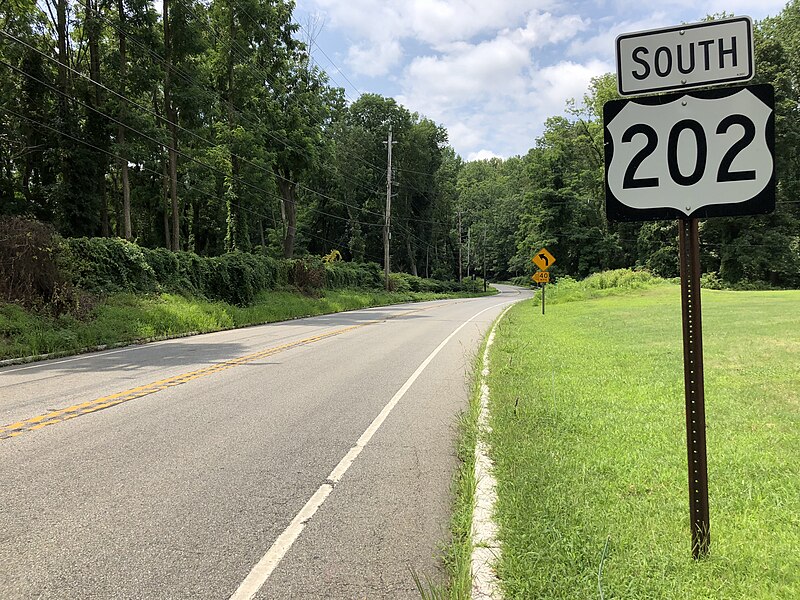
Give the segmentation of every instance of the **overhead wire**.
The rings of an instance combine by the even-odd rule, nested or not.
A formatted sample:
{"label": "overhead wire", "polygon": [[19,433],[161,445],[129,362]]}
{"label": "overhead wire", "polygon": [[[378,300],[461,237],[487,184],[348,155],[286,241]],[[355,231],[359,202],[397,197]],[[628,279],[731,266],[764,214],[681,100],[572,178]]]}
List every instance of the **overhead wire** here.
{"label": "overhead wire", "polygon": [[[248,68],[253,69],[265,80],[272,84],[274,90],[282,87],[286,91],[285,86],[281,86],[262,69],[254,66],[248,60],[245,50],[234,40],[230,40],[227,44],[228,49],[233,53],[235,44],[235,54]],[[307,191],[331,201],[353,209],[362,213],[371,214],[380,217],[384,217],[383,213],[370,210],[362,206],[356,206],[309,188],[302,184],[288,180],[300,189]],[[430,246],[430,243],[420,238],[406,226],[396,220],[394,225],[408,236],[425,246]],[[344,153],[348,156],[372,168],[379,177],[383,179],[384,175],[380,167],[355,155]],[[268,128],[264,131],[268,136],[285,145],[297,150],[301,153],[305,154],[302,148],[292,145],[286,140],[278,139]],[[239,4],[239,8],[242,12],[255,26],[265,30],[264,25],[253,18],[248,11]],[[193,16],[198,23],[204,22],[197,13],[183,0],[179,0],[188,13]],[[218,29],[212,26],[219,39],[224,43],[226,39],[225,36],[221,35]],[[306,113],[313,117],[305,105],[298,103],[299,107],[305,110]],[[368,188],[364,188],[360,181],[356,183],[371,194],[375,191]],[[419,193],[430,203],[432,201],[426,195],[418,190],[415,190]],[[360,222],[361,225],[380,226],[379,224]],[[349,180],[356,181],[345,176],[341,173],[337,171],[337,175]],[[81,3],[80,0],[75,0],[87,10],[90,9]],[[425,221],[431,224],[438,224],[438,222],[432,221]],[[285,180],[287,179],[277,174],[274,174]],[[259,120],[262,126],[264,125],[263,121]],[[162,57],[162,59],[166,67],[166,63]],[[321,122],[315,124],[320,126]],[[220,100],[222,101],[221,95],[219,95]],[[416,220],[415,221],[422,222],[422,220]],[[326,167],[328,163],[324,163]]]}
{"label": "overhead wire", "polygon": [[[222,176],[227,176],[227,174],[213,166],[172,147],[168,144],[154,138],[129,125],[124,123],[86,103],[27,73],[0,59],[0,63],[22,73],[52,90],[110,120],[124,127],[130,131],[154,143],[158,146],[174,151],[179,155]],[[239,177],[233,178],[273,199],[281,199],[276,196],[264,188],[255,185]],[[347,222],[352,222],[352,220],[325,212],[320,209],[312,207],[304,207],[304,209],[323,214],[329,217],[343,220]],[[73,139],[78,139],[63,132],[59,132]],[[114,155],[118,160],[129,160],[118,156]],[[360,224],[370,226],[375,224],[358,222]],[[86,144],[103,151],[92,144]],[[234,203],[238,207],[243,206],[238,203]],[[33,119],[27,120],[35,122]]]}
{"label": "overhead wire", "polygon": [[[168,149],[173,149],[168,144],[156,139],[92,106],[21,69],[0,59],[0,63],[56,92],[119,125],[139,135]],[[154,111],[115,91],[68,66],[64,65],[66,69],[98,86],[108,92],[164,122],[177,128],[193,137],[202,141],[212,147],[218,144],[175,123]],[[380,224],[366,222],[325,212],[321,209],[313,207],[303,207],[306,209],[337,219],[349,222],[357,222],[361,225],[378,227]],[[267,168],[257,164],[240,155],[232,153],[246,163],[280,179],[292,183],[290,180]],[[60,61],[41,52],[21,40],[21,43],[59,65],[63,65]],[[282,198],[262,188],[256,187],[268,197],[278,200],[282,200]],[[195,162],[199,162],[192,157],[178,150],[175,150],[178,154]],[[4,31],[0,31],[4,35],[19,41],[16,37]],[[337,202],[334,198],[318,193],[324,198]],[[205,163],[199,163],[206,167]]]}
{"label": "overhead wire", "polygon": [[[0,106],[0,110],[31,123],[38,127],[43,128],[91,148],[117,160],[128,160],[123,157],[108,150],[99,147],[83,139],[70,134],[52,126],[17,112],[5,106]],[[232,202],[239,209],[271,222],[276,229],[281,227],[282,223],[270,215],[257,211],[238,202]],[[336,242],[312,233],[302,232],[302,234],[334,246],[344,248],[345,244],[341,240]],[[137,167],[142,171],[151,173],[159,178],[168,180],[169,176],[143,165]],[[206,191],[199,187],[188,185],[188,188],[215,200],[220,200],[217,196]],[[367,255],[372,259],[379,262],[375,255]]]}

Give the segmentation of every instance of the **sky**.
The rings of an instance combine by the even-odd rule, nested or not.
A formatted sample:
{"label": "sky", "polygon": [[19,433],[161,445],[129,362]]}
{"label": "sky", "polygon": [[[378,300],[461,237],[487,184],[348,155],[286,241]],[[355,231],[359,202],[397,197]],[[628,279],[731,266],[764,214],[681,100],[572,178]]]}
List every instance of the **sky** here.
{"label": "sky", "polygon": [[465,160],[524,155],[535,143],[548,117],[564,114],[567,99],[582,99],[592,77],[615,71],[615,37],[620,34],[700,21],[708,14],[722,13],[751,16],[755,21],[780,13],[787,0],[659,0],[575,0],[558,2],[550,0],[298,0],[294,18],[303,28],[301,35],[313,31],[312,57],[329,75],[333,84],[345,88],[348,100],[355,101],[361,93],[375,93],[394,98],[405,107],[446,127],[450,144]]}

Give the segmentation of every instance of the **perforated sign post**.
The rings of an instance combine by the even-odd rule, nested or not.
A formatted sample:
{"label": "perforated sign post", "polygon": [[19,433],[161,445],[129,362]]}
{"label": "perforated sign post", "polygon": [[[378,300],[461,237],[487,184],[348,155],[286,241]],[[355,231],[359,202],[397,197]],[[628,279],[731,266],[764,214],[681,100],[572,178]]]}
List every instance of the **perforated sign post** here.
{"label": "perforated sign post", "polygon": [[532,278],[535,282],[540,283],[542,294],[542,314],[545,315],[545,293],[546,285],[550,280],[549,272],[547,270],[556,260],[554,256],[544,247],[533,255],[532,262],[541,270],[532,276]]}
{"label": "perforated sign post", "polygon": [[[688,473],[693,558],[707,556],[710,543],[700,285],[699,218],[763,214],[775,210],[774,95],[772,86],[758,85],[670,94],[607,102],[604,107],[604,138],[606,153],[606,217],[613,221],[640,221],[678,218],[682,306]],[[674,54],[668,55],[670,34],[683,35],[691,28],[687,26],[653,32],[661,45],[649,52],[644,45],[635,46],[631,56],[655,59],[651,70],[665,74],[672,61],[703,47],[702,58],[710,64],[711,48],[715,43],[720,66],[745,64],[750,69],[726,78],[707,74],[706,79],[674,83],[645,81],[646,91],[721,82],[752,77],[752,42],[738,43],[745,37],[707,37],[694,39],[694,45],[675,46]],[[618,59],[620,92],[635,93],[628,84],[631,75]],[[731,58],[744,46],[749,53]],[[725,22],[733,28],[734,33],[739,23]],[[644,66],[637,73],[644,75]]]}

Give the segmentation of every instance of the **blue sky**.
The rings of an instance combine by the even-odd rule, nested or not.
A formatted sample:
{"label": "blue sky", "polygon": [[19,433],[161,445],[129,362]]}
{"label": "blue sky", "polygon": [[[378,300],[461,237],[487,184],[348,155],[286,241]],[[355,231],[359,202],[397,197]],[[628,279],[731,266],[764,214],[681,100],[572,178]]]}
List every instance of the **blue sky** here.
{"label": "blue sky", "polygon": [[614,40],[618,34],[699,21],[707,15],[724,11],[758,20],[781,12],[786,0],[667,0],[655,3],[644,0],[584,0],[560,2],[549,0],[298,0],[294,19],[309,31],[317,31],[313,57],[346,92],[351,101],[368,92],[394,97],[403,105],[447,127],[452,147],[467,160],[525,154],[540,134],[546,117],[563,114],[566,99],[583,97],[591,77],[614,71]]}

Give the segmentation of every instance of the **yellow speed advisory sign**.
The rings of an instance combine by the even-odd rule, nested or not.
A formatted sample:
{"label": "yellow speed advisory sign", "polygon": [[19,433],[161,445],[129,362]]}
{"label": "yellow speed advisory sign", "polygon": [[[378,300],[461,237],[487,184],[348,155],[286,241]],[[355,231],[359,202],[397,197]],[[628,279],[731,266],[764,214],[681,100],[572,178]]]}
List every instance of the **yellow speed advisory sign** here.
{"label": "yellow speed advisory sign", "polygon": [[537,283],[550,283],[550,273],[545,271],[539,271],[532,276],[532,280]]}
{"label": "yellow speed advisory sign", "polygon": [[532,259],[532,261],[540,270],[545,271],[556,261],[555,257],[545,248],[543,248],[537,252]]}

